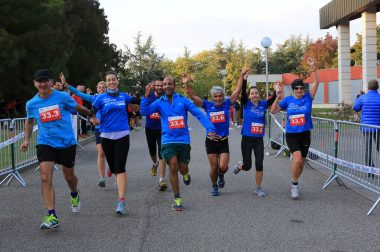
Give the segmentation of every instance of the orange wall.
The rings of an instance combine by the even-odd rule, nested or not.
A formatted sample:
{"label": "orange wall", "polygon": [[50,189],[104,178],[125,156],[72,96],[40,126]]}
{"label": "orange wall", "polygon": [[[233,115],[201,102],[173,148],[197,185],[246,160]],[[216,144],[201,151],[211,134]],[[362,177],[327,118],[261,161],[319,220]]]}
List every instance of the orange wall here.
{"label": "orange wall", "polygon": [[[334,81],[338,81],[338,69],[336,68],[332,68],[328,69],[317,70],[320,79],[320,81],[325,83],[325,88],[327,87],[328,82]],[[354,66],[352,67],[351,68],[351,79],[353,80],[358,79],[362,79],[362,66]],[[298,76],[294,74],[288,73],[284,73],[286,74],[282,74],[282,76],[283,84],[288,85],[290,85],[294,80],[298,78]],[[313,80],[312,76],[311,76],[305,80],[305,83],[311,83]],[[377,77],[380,78],[380,65],[378,65],[377,68]],[[325,94],[326,94],[326,90],[325,89]],[[325,97],[326,100],[326,95]]]}

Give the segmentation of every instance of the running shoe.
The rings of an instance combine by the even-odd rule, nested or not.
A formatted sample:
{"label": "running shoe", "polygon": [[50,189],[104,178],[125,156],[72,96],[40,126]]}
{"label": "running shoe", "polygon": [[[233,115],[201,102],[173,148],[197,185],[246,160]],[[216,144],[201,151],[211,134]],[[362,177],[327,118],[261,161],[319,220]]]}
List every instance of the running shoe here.
{"label": "running shoe", "polygon": [[218,184],[219,188],[224,188],[225,185],[224,174],[218,174]]}
{"label": "running shoe", "polygon": [[105,179],[103,178],[101,178],[98,183],[98,186],[101,187],[106,187]]}
{"label": "running shoe", "polygon": [[261,187],[256,187],[254,190],[254,192],[257,196],[262,197],[266,196],[266,194]]}
{"label": "running shoe", "polygon": [[234,167],[233,173],[236,174],[237,174],[242,170],[239,169],[239,165],[240,167],[243,163],[243,161],[239,161]]}
{"label": "running shoe", "polygon": [[219,196],[219,189],[217,185],[216,185],[212,187],[211,195],[214,196]]}
{"label": "running shoe", "polygon": [[79,192],[76,197],[71,197],[71,208],[74,213],[78,213],[80,210],[80,199]]}
{"label": "running shoe", "polygon": [[299,198],[299,192],[298,185],[295,185],[291,184],[290,187],[291,195],[291,199],[294,200],[298,200]]}
{"label": "running shoe", "polygon": [[185,185],[190,185],[191,181],[191,177],[189,173],[188,173],[184,175],[183,176],[183,181]]}
{"label": "running shoe", "polygon": [[48,215],[43,218],[43,222],[41,223],[40,228],[43,230],[53,229],[59,227],[59,221],[57,217],[53,214],[49,214],[51,215]]}
{"label": "running shoe", "polygon": [[115,213],[120,214],[125,214],[125,201],[118,200],[117,209],[116,207]]}
{"label": "running shoe", "polygon": [[182,211],[184,210],[183,207],[181,198],[177,198],[174,200],[174,204],[172,205],[172,209],[176,211]]}
{"label": "running shoe", "polygon": [[161,192],[162,191],[166,190],[168,186],[167,187],[167,182],[165,180],[161,180],[163,181],[159,182],[159,187]]}
{"label": "running shoe", "polygon": [[151,168],[151,176],[153,177],[157,175],[158,162],[156,163],[154,163]]}

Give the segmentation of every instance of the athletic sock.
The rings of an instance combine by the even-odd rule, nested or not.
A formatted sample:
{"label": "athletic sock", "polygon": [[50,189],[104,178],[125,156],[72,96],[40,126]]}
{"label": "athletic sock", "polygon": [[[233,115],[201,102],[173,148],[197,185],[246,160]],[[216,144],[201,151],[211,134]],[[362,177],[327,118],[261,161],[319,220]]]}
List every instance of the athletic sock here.
{"label": "athletic sock", "polygon": [[295,187],[296,186],[298,185],[298,181],[296,182],[292,181],[292,183]]}
{"label": "athletic sock", "polygon": [[174,198],[177,199],[175,198],[180,198],[180,193],[176,194],[174,194]]}
{"label": "athletic sock", "polygon": [[119,201],[124,202],[125,202],[125,198],[123,197],[121,197],[120,196]]}
{"label": "athletic sock", "polygon": [[160,177],[159,179],[159,183],[161,183],[164,179]]}
{"label": "athletic sock", "polygon": [[52,214],[56,217],[57,217],[55,211],[55,209],[50,209],[52,210],[48,210],[48,215],[50,216]]}
{"label": "athletic sock", "polygon": [[74,191],[76,192],[71,192],[71,196],[72,198],[76,198],[78,194],[78,191]]}

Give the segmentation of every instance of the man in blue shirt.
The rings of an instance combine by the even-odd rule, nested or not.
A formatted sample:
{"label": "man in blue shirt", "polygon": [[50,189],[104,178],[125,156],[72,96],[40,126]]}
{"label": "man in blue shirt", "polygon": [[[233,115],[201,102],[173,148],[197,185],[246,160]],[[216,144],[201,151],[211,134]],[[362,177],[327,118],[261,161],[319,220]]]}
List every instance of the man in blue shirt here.
{"label": "man in blue shirt", "polygon": [[91,115],[90,111],[82,106],[78,105],[66,92],[57,91],[52,89],[52,78],[50,73],[47,69],[36,70],[34,77],[34,85],[39,92],[30,100],[26,103],[27,119],[25,123],[25,137],[24,141],[20,147],[20,151],[26,151],[30,143],[30,138],[33,128],[34,120],[37,120],[39,131],[37,142],[37,157],[40,164],[40,171],[42,195],[46,206],[48,210],[48,214],[44,219],[40,227],[42,229],[52,229],[59,226],[58,219],[55,210],[55,195],[52,183],[53,173],[53,167],[55,163],[62,164],[63,173],[71,192],[72,212],[79,212],[80,208],[80,200],[77,188],[77,178],[74,173],[74,167],[76,151],[76,144],[77,144],[71,124],[70,109],[74,109],[79,112],[84,114]]}
{"label": "man in blue shirt", "polygon": [[[378,92],[379,85],[377,80],[373,79],[368,82],[368,94],[360,95],[355,101],[353,108],[356,112],[362,111],[361,118],[361,123],[373,125],[380,126],[380,95]],[[375,141],[376,149],[379,153],[379,145],[380,139],[379,130],[375,128],[365,127],[360,127],[365,137],[365,165],[373,167],[375,166],[373,161],[372,154],[372,147],[373,141]]]}
{"label": "man in blue shirt", "polygon": [[[190,138],[187,120],[187,112],[189,111],[192,115],[196,117],[207,130],[209,137],[215,137],[216,135],[214,126],[206,117],[190,100],[175,92],[176,86],[174,78],[170,77],[165,77],[163,83],[163,87],[165,94],[154,102],[149,105],[149,99],[145,95],[140,104],[142,115],[149,115],[159,111],[162,129],[161,155],[169,166],[170,172],[169,177],[175,199],[172,206],[174,211],[183,211],[182,201],[180,197],[178,175],[178,170],[183,176],[183,180],[186,185],[190,184],[191,178],[189,172],[188,165],[190,161]],[[151,92],[152,84],[146,85],[146,94]]]}

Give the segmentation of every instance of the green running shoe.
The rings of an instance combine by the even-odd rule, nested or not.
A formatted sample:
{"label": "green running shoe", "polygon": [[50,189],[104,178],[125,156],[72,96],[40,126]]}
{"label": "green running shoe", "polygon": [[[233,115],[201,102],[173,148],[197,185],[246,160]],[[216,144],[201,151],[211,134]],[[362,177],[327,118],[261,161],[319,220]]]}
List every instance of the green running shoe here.
{"label": "green running shoe", "polygon": [[71,197],[71,206],[72,210],[74,213],[78,213],[80,210],[80,199],[79,192],[75,198]]}
{"label": "green running shoe", "polygon": [[183,211],[183,207],[181,198],[177,198],[174,200],[174,204],[172,206],[173,210],[178,211]]}
{"label": "green running shoe", "polygon": [[183,176],[183,181],[185,185],[190,185],[191,181],[191,177],[189,173],[188,173],[184,175]]}
{"label": "green running shoe", "polygon": [[43,230],[53,229],[59,227],[59,221],[57,217],[53,214],[49,214],[51,215],[48,215],[43,218],[43,222],[41,223],[40,228]]}

